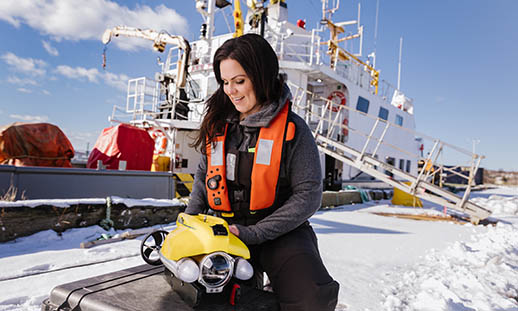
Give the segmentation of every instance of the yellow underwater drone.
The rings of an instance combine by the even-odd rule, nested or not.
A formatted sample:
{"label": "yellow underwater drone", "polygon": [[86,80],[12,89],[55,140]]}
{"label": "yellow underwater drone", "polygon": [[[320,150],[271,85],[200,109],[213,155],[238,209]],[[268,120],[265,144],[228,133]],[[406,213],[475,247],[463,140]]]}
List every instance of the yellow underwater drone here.
{"label": "yellow underwater drone", "polygon": [[227,294],[233,305],[236,291],[240,287],[233,284],[232,279],[247,280],[253,276],[254,272],[252,265],[246,260],[250,258],[250,253],[246,245],[237,237],[229,231],[227,222],[221,218],[201,214],[196,216],[180,213],[178,216],[175,229],[169,233],[162,230],[153,232],[146,236],[141,245],[141,256],[148,264],[155,265],[164,264],[166,278],[174,291],[178,293],[185,302],[192,306],[197,306],[204,294],[223,293]]}

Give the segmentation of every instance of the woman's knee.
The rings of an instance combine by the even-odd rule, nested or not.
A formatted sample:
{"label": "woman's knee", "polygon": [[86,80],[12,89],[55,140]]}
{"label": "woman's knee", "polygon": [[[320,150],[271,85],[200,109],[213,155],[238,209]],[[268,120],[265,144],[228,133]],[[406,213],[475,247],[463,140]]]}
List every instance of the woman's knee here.
{"label": "woman's knee", "polygon": [[331,311],[335,310],[338,300],[339,284],[333,280],[326,284],[315,284],[305,287],[297,286],[287,294],[285,290],[276,289],[275,292],[279,300],[279,303],[282,311]]}
{"label": "woman's knee", "polygon": [[278,274],[271,277],[273,288],[279,299],[281,310],[334,310],[338,298],[339,284],[331,278],[319,257],[315,257],[314,254],[302,254],[295,256],[280,267]]}

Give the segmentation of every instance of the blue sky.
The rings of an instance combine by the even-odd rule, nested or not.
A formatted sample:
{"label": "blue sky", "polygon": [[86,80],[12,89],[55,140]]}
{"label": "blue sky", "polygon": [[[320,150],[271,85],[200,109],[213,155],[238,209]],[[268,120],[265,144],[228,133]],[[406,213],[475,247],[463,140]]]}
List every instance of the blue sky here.
{"label": "blue sky", "polygon": [[[481,166],[492,169],[518,170],[518,101],[514,92],[518,86],[517,74],[518,70],[518,0],[438,0],[434,1],[396,0],[379,0],[378,40],[374,40],[376,8],[376,0],[362,0],[361,23],[365,26],[363,55],[367,55],[377,48],[377,66],[381,71],[381,78],[396,85],[400,37],[403,37],[401,89],[414,100],[417,130],[455,145],[471,150],[475,139],[476,152],[487,156]],[[167,31],[193,40],[197,38],[202,20],[194,7],[195,0],[145,1],[75,0],[1,0],[0,8],[0,127],[17,121],[34,122],[49,122],[59,126],[67,135],[77,150],[84,150],[88,142],[91,149],[102,129],[109,126],[108,119],[114,104],[125,105],[126,79],[141,76],[153,77],[158,68],[156,58],[163,55],[152,51],[148,42],[139,42],[117,39],[108,46],[106,71],[101,68],[103,46],[99,39],[105,28],[123,25]],[[316,0],[288,0],[289,20],[305,19],[309,28],[313,28],[321,17],[321,2]],[[342,0],[340,9],[334,16],[335,21],[356,19],[358,2]],[[222,16],[219,12],[217,18],[220,33],[228,30]]]}

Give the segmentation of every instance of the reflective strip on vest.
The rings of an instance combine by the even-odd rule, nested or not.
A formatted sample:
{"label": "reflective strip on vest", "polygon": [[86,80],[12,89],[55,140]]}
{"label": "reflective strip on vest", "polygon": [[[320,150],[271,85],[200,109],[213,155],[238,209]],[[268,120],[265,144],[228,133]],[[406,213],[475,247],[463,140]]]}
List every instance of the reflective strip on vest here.
{"label": "reflective strip on vest", "polygon": [[[251,180],[250,211],[255,211],[271,207],[275,201],[282,157],[283,147],[287,125],[287,120],[290,104],[288,100],[284,106],[267,128],[261,128],[255,149],[254,164],[252,169]],[[222,211],[231,211],[231,206],[228,198],[228,194],[225,158],[224,152],[225,148],[225,140],[227,132],[227,125],[223,136],[217,136],[215,139],[216,143],[214,149],[212,145],[207,145],[207,174],[206,181],[207,197],[210,207],[215,210]],[[222,177],[218,184],[218,188],[214,190],[209,188],[209,180],[219,174]]]}
{"label": "reflective strip on vest", "polygon": [[274,142],[273,140],[260,139],[257,143],[255,159],[255,163],[258,164],[266,165],[270,165],[270,164]]}
{"label": "reflective strip on vest", "polygon": [[[231,211],[230,202],[228,196],[228,190],[226,180],[226,170],[224,154],[225,146],[225,140],[227,129],[226,125],[224,135],[215,137],[214,149],[211,143],[207,145],[207,170],[205,184],[207,191],[207,199],[210,206],[213,210],[227,211]],[[216,183],[216,187],[208,187],[211,180]]]}
{"label": "reflective strip on vest", "polygon": [[223,163],[224,145],[224,141],[217,141],[216,140],[214,149],[212,149],[211,160],[211,166],[222,166],[224,162]]}
{"label": "reflective strip on vest", "polygon": [[270,207],[274,204],[276,196],[277,186],[280,170],[287,120],[289,109],[289,102],[287,101],[284,106],[267,128],[261,128],[259,135],[254,158],[254,165],[252,170],[251,183],[250,208],[251,211],[259,210]]}

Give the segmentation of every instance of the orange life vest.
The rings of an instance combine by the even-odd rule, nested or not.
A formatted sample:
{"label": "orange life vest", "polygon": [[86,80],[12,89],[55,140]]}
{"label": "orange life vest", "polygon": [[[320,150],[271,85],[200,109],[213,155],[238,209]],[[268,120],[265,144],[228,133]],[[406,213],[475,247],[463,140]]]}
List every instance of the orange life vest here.
{"label": "orange life vest", "polygon": [[[281,163],[284,142],[293,139],[295,132],[295,126],[293,122],[287,122],[290,105],[288,100],[285,105],[273,120],[268,127],[261,128],[259,134],[256,146],[251,178],[250,211],[255,211],[271,207],[275,201]],[[225,128],[224,134],[215,138],[215,143],[207,146],[207,168],[206,181],[207,197],[210,207],[214,210],[225,212],[230,212],[232,211],[228,193],[228,189],[226,179],[226,166],[225,141],[228,124]]]}

